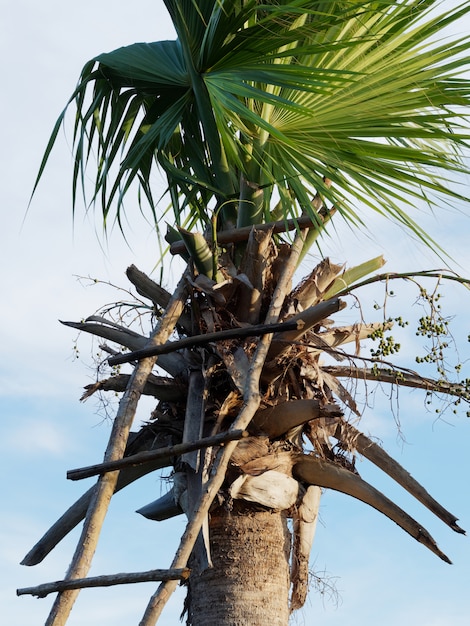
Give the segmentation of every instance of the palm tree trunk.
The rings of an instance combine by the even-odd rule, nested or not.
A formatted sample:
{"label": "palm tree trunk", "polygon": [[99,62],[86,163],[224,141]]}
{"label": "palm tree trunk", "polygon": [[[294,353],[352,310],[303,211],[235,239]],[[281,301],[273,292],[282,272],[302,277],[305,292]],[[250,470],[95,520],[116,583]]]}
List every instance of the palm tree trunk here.
{"label": "palm tree trunk", "polygon": [[218,510],[210,519],[210,541],[213,566],[189,581],[188,605],[189,623],[193,626],[262,626],[266,624],[273,626],[287,626],[289,617],[288,599],[290,582],[289,573],[289,559],[291,540],[285,516],[282,512],[260,511],[247,504],[235,502],[232,511]]}

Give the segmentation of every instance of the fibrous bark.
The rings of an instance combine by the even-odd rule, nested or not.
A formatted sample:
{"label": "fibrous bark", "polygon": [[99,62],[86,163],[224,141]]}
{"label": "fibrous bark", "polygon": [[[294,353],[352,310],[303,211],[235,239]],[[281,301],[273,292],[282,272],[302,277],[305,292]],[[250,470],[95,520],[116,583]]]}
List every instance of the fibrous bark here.
{"label": "fibrous bark", "polygon": [[259,626],[266,624],[273,626],[285,626],[288,621],[289,610],[288,605],[290,537],[284,513],[279,512],[257,511],[245,505],[235,505],[232,511],[220,510],[212,516],[210,523],[211,551],[213,567],[204,571],[200,576],[189,579],[189,625],[194,626],[212,626],[220,624],[227,626]]}

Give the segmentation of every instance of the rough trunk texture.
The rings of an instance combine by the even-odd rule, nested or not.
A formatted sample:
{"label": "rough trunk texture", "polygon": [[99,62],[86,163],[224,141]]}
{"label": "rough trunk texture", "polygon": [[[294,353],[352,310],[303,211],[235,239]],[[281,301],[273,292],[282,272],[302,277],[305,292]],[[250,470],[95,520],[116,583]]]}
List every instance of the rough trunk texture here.
{"label": "rough trunk texture", "polygon": [[220,511],[210,519],[210,539],[213,568],[207,569],[200,575],[189,581],[188,609],[191,626],[287,626],[289,618],[288,600],[290,579],[289,572],[290,535],[284,513],[257,510],[244,504],[235,503],[232,512]]}

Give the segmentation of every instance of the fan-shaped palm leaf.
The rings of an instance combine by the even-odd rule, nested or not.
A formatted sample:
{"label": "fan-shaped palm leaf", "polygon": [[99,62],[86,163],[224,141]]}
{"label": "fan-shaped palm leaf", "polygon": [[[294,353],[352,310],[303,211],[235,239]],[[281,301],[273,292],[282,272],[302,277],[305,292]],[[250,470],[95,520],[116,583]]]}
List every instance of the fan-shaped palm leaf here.
{"label": "fan-shaped palm leaf", "polygon": [[[355,224],[365,224],[364,207],[372,208],[410,228],[421,240],[430,241],[412,216],[411,208],[423,195],[433,205],[439,196],[458,199],[459,193],[449,180],[449,173],[468,171],[458,155],[467,145],[466,117],[462,108],[470,103],[470,87],[462,76],[469,63],[465,39],[439,39],[443,30],[470,11],[468,3],[439,15],[437,0],[317,2],[302,0],[268,3],[223,0],[179,2],[164,0],[177,30],[178,40],[135,44],[96,57],[83,68],[78,86],[70,101],[76,104],[74,195],[94,149],[97,161],[92,197],[101,203],[105,219],[113,206],[120,214],[123,197],[135,179],[142,186],[158,219],[150,188],[150,175],[156,163],[165,171],[177,224],[188,214],[205,226],[212,210],[218,210],[223,228],[239,224],[269,221],[275,204],[285,215],[314,214],[310,200],[316,191]],[[49,142],[40,172],[40,177],[65,114],[64,110]]]}

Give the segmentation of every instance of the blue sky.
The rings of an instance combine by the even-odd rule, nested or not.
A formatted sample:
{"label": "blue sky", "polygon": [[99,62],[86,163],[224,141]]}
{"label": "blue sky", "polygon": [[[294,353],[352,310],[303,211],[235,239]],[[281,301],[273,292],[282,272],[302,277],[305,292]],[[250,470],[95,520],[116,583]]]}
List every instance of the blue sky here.
{"label": "blue sky", "polygon": [[[44,623],[53,599],[16,598],[14,589],[63,578],[78,537],[77,529],[38,566],[28,569],[17,564],[38,539],[92,482],[73,483],[65,479],[66,470],[101,461],[111,426],[93,400],[79,404],[82,387],[93,379],[86,338],[80,339],[81,360],[73,360],[74,332],[58,324],[58,319],[80,320],[114,297],[111,289],[76,277],[92,277],[127,287],[124,271],[131,262],[149,274],[159,253],[150,226],[134,212],[127,247],[116,229],[103,243],[99,217],[79,209],[73,224],[70,187],[72,164],[68,136],[62,136],[24,224],[23,219],[40,159],[55,120],[72,91],[84,62],[97,54],[132,42],[165,39],[173,36],[163,3],[138,0],[133,2],[85,0],[76,5],[52,0],[6,2],[0,40],[3,83],[0,202],[3,305],[1,309],[2,357],[0,365],[0,403],[3,429],[1,441],[0,600],[2,619],[10,626],[34,626]],[[329,577],[339,593],[339,603],[314,593],[293,623],[356,626],[467,625],[470,612],[468,593],[470,550],[469,539],[453,533],[393,484],[374,473],[365,461],[359,464],[361,475],[396,499],[429,530],[454,564],[444,564],[375,511],[342,495],[327,492],[322,501],[321,518],[312,555],[312,569]],[[398,400],[388,398],[387,391],[368,396],[362,429],[379,437],[388,451],[470,530],[469,475],[470,423],[463,410],[440,419],[426,409],[421,393],[401,391]],[[94,575],[168,567],[184,526],[182,517],[158,526],[133,512],[159,495],[161,484],[153,474],[114,498],[90,574]],[[442,265],[436,257],[405,237],[401,231],[376,217],[370,219],[372,238],[358,237],[340,225],[324,248],[335,262],[359,263],[383,252],[389,271],[419,270]],[[82,591],[72,613],[69,625],[127,626],[137,624],[155,584]],[[460,263],[462,274],[469,273],[468,218],[456,212],[444,211],[426,219],[427,228]],[[461,359],[468,360],[468,291],[454,286],[445,290],[444,307],[452,315]],[[182,595],[180,591],[169,603],[159,623],[166,626],[178,623]],[[403,290],[405,304],[394,308],[411,319],[420,315],[412,291]],[[404,337],[403,356],[411,359],[417,349],[413,332]],[[405,442],[399,437],[393,413],[398,414]],[[381,295],[363,294],[365,307]],[[138,420],[148,417],[148,405],[138,413]],[[309,258],[303,269],[306,274],[316,261]],[[167,272],[168,285],[172,284],[174,267]],[[468,215],[468,207],[457,207]]]}

